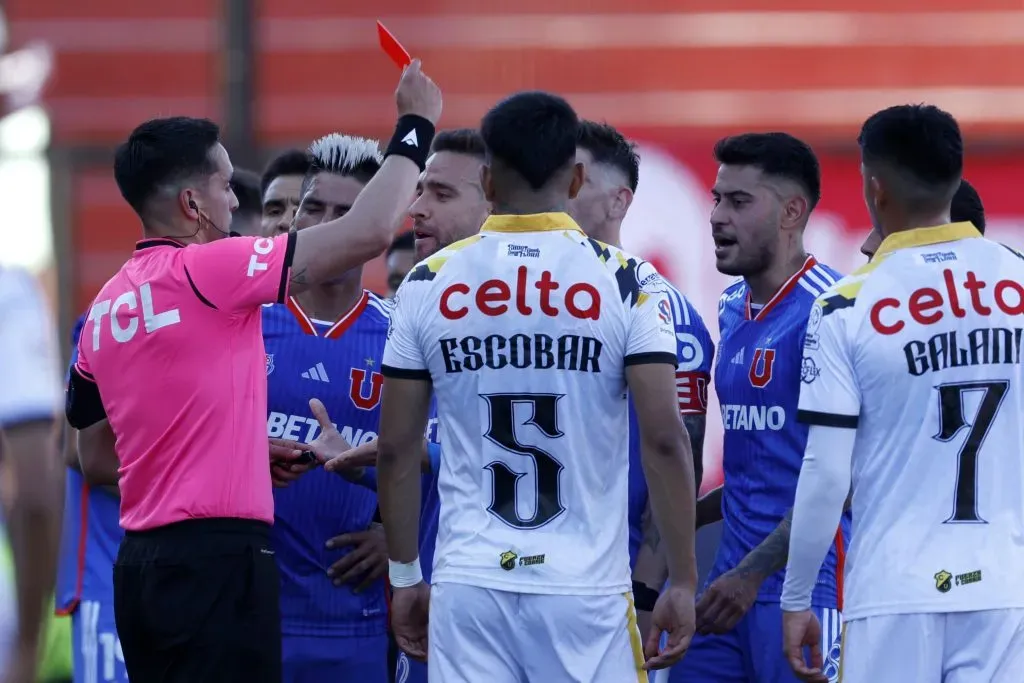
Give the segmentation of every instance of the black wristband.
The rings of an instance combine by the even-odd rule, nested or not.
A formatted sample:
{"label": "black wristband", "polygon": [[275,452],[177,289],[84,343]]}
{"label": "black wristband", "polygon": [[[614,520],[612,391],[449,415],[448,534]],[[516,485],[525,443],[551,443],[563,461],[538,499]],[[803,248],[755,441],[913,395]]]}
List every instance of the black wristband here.
{"label": "black wristband", "polygon": [[420,169],[424,170],[435,131],[434,125],[425,118],[412,114],[407,114],[399,118],[393,135],[385,152],[385,156],[398,155],[408,158],[416,163]]}
{"label": "black wristband", "polygon": [[659,592],[638,581],[632,581],[632,588],[635,608],[639,611],[652,612],[659,597]]}

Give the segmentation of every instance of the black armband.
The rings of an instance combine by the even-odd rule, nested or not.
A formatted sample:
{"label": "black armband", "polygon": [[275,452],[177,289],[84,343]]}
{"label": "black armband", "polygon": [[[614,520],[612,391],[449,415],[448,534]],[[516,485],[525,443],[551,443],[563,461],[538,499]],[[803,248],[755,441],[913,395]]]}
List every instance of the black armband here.
{"label": "black armband", "polygon": [[393,155],[403,156],[415,162],[421,170],[424,170],[435,131],[434,125],[425,118],[412,114],[407,114],[399,118],[393,135],[385,152],[385,157]]}
{"label": "black armband", "polygon": [[105,419],[107,416],[95,381],[82,375],[77,367],[72,367],[66,394],[65,411],[67,420],[73,428],[81,430]]}
{"label": "black armband", "polygon": [[632,589],[635,608],[639,611],[652,612],[659,597],[659,592],[649,587],[644,583],[634,580],[632,583]]}

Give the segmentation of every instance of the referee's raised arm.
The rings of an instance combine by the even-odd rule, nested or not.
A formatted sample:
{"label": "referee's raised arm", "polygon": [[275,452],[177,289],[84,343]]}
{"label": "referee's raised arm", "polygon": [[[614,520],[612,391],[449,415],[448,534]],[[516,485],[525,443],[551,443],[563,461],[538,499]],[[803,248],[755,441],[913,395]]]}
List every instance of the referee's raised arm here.
{"label": "referee's raised arm", "polygon": [[313,228],[269,238],[239,236],[227,231],[238,203],[231,189],[232,164],[214,122],[184,117],[151,120],[139,126],[117,152],[113,171],[122,194],[141,219],[144,235],[129,260],[101,289],[89,310],[70,374],[66,403],[67,421],[79,431],[79,455],[86,478],[97,483],[117,482],[121,496],[120,525],[126,530],[114,568],[114,612],[129,679],[170,683],[281,683],[279,577],[269,534],[274,515],[267,433],[266,351],[263,344],[261,305],[284,301],[289,292],[332,279],[385,251],[402,220],[441,111],[441,93],[415,62],[404,72],[396,93],[399,121],[384,164],[344,218]]}
{"label": "referee's raised arm", "polygon": [[442,111],[441,91],[421,70],[419,60],[415,60],[404,71],[396,91],[399,119],[393,136],[385,152],[385,160],[381,168],[363,189],[347,214],[339,219],[300,231],[297,236],[290,280],[291,291],[295,292],[363,264],[385,251],[405,218],[418,176],[425,166],[436,123]]}

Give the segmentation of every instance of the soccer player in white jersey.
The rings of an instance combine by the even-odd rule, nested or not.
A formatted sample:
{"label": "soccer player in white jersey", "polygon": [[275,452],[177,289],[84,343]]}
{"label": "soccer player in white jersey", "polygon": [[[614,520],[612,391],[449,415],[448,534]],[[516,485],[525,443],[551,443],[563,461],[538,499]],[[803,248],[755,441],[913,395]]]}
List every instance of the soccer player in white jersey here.
{"label": "soccer player in white jersey", "polygon": [[[393,628],[400,646],[413,656],[426,657],[428,598],[430,613],[428,665],[432,681],[488,680],[497,683],[630,680],[679,660],[693,631],[695,574],[693,460],[677,407],[675,338],[670,305],[657,272],[646,262],[588,239],[563,210],[582,185],[583,167],[575,162],[578,118],[568,103],[554,95],[530,91],[505,99],[485,116],[480,130],[488,150],[482,185],[494,211],[478,235],[449,246],[413,268],[399,290],[382,368],[385,381],[379,444],[379,496],[389,546]],[[636,405],[653,510],[664,532],[672,584],[655,608],[645,663],[632,605],[627,544],[627,387]],[[443,443],[440,477],[441,514],[432,589],[422,582],[417,555],[421,442],[432,393],[436,393]],[[658,654],[660,631],[669,632],[668,647]]]}
{"label": "soccer player in white jersey", "polygon": [[[807,329],[799,416],[811,426],[796,497],[783,602],[785,651],[795,672],[806,680],[820,680],[819,624],[807,609],[818,568],[827,550],[851,483],[854,529],[845,586],[845,624],[841,678],[844,683],[914,681],[1019,681],[1024,663],[1024,585],[1019,578],[1024,562],[1024,373],[1021,366],[1024,334],[1024,255],[986,239],[969,223],[950,224],[950,204],[961,179],[963,156],[960,132],[954,117],[932,106],[906,105],[880,111],[866,121],[860,135],[865,199],[874,224],[884,239],[872,261],[821,296],[812,312]],[[801,645],[811,647],[810,663],[804,661]]]}
{"label": "soccer player in white jersey", "polygon": [[10,580],[10,568],[0,565],[0,681],[34,681],[45,606],[53,591],[59,539],[63,477],[54,424],[60,405],[60,376],[52,325],[43,297],[32,277],[23,271],[0,268],[0,451],[1,473],[10,477],[11,491],[0,490],[0,545],[6,532],[13,552],[13,586]]}

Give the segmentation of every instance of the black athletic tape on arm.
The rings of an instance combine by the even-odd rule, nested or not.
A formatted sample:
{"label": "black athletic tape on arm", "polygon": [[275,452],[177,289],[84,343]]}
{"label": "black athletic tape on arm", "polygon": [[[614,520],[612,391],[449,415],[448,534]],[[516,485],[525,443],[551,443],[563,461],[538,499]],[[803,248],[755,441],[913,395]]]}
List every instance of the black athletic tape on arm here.
{"label": "black athletic tape on arm", "polygon": [[659,597],[659,592],[638,581],[632,581],[632,588],[634,599],[634,605],[638,611],[652,612]]}

